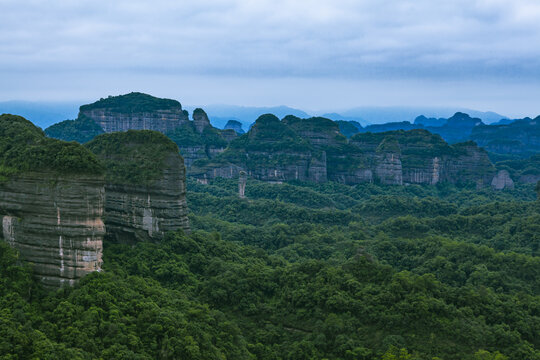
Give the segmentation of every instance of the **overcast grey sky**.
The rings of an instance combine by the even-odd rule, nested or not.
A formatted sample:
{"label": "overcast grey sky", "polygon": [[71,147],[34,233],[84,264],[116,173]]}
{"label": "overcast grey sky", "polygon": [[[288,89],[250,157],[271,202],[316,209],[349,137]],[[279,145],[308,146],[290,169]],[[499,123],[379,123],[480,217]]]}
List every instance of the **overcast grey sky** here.
{"label": "overcast grey sky", "polygon": [[290,105],[307,109],[336,109],[365,105],[396,105],[459,106],[496,111],[512,116],[535,115],[540,114],[540,1],[536,0],[369,0],[295,1],[271,0],[200,0],[196,1],[80,0],[0,0],[0,100],[68,100],[91,99],[133,91],[141,91],[177,99],[186,104]]}

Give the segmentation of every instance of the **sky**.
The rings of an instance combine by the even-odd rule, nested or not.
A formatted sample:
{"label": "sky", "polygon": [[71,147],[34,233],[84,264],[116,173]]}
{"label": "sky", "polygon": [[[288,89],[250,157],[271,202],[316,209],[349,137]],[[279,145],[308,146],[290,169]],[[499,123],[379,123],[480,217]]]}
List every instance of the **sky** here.
{"label": "sky", "polygon": [[43,101],[88,100],[135,91],[176,99],[186,104],[229,104],[259,106],[285,105],[312,110],[336,110],[360,106],[455,106],[495,111],[511,117],[536,116],[540,111],[540,0],[355,0],[268,0],[199,0],[195,1],[83,0],[0,0],[0,101],[17,100]]}

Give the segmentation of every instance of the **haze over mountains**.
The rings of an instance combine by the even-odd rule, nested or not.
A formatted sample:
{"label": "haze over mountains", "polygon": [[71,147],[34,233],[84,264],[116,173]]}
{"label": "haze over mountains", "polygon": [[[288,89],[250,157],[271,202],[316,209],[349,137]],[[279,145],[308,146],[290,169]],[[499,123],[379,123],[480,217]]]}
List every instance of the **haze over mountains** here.
{"label": "haze over mountains", "polygon": [[[283,105],[262,107],[219,104],[199,106],[185,105],[186,110],[191,112],[198,107],[203,107],[207,113],[213,126],[220,128],[224,128],[228,120],[237,120],[243,124],[244,130],[248,130],[250,125],[261,115],[268,113],[274,114],[280,118],[290,115],[305,118],[312,116],[322,116],[334,120],[358,121],[362,126],[391,122],[408,121],[413,122],[417,116],[421,115],[438,118],[442,117],[448,118],[457,112],[464,112],[473,117],[482,119],[484,123],[490,124],[508,118],[504,115],[489,111],[484,112],[477,110],[458,107],[422,107],[390,106],[386,107],[378,106],[365,106],[348,109],[315,111],[299,109]],[[76,118],[80,104],[91,102],[82,99],[82,101],[50,102],[10,101],[0,102],[0,113],[20,114],[41,128],[45,128],[59,121]]]}

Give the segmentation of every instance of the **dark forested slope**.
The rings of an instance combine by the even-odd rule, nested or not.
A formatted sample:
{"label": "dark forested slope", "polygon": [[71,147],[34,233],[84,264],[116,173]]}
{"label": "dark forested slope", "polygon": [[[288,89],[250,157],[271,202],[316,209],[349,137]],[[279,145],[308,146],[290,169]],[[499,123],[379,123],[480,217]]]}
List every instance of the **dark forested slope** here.
{"label": "dark forested slope", "polygon": [[392,187],[369,184],[347,186],[334,183],[314,184],[293,183],[277,185],[249,180],[246,189],[247,200],[237,198],[237,182],[219,178],[206,185],[188,182],[193,234],[172,233],[159,243],[144,242],[133,245],[105,242],[103,272],[88,276],[76,287],[46,294],[30,278],[27,266],[17,260],[16,253],[3,243],[0,247],[0,323],[0,354],[11,354],[13,358],[206,359],[539,359],[540,306],[539,207],[533,185],[519,185],[513,190],[495,192],[451,185]]}

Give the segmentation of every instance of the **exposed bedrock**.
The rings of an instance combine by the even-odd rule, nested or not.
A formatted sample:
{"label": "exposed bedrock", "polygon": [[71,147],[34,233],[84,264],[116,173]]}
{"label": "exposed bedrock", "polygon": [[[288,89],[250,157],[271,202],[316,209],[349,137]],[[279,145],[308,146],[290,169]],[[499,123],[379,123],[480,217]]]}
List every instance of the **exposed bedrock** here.
{"label": "exposed bedrock", "polygon": [[108,235],[121,241],[138,240],[161,240],[166,232],[181,229],[189,232],[189,222],[187,216],[187,211],[184,165],[179,156],[172,155],[165,161],[166,167],[163,171],[161,178],[151,185],[147,186],[143,185],[117,184],[107,183],[106,188],[105,219]]}
{"label": "exposed bedrock", "polygon": [[91,272],[100,270],[102,261],[102,241],[105,234],[105,228],[102,219],[104,208],[104,181],[102,177],[82,176],[57,176],[44,172],[35,172],[17,176],[0,185],[0,217],[2,217],[2,237],[20,252],[22,258],[33,264],[35,275],[41,279],[46,286],[57,287],[66,284],[72,285],[76,280]]}
{"label": "exposed bedrock", "polygon": [[86,145],[104,164],[106,177],[105,194],[105,223],[107,227],[107,236],[120,241],[147,240],[157,241],[163,238],[166,232],[180,230],[189,231],[189,223],[187,214],[185,178],[186,174],[183,157],[178,153],[178,146],[164,135],[154,131],[131,131],[108,134],[102,134]]}
{"label": "exposed bedrock", "polygon": [[499,170],[493,178],[491,184],[492,188],[496,190],[502,190],[507,188],[512,189],[514,188],[514,183],[510,176],[509,172],[506,170]]}

